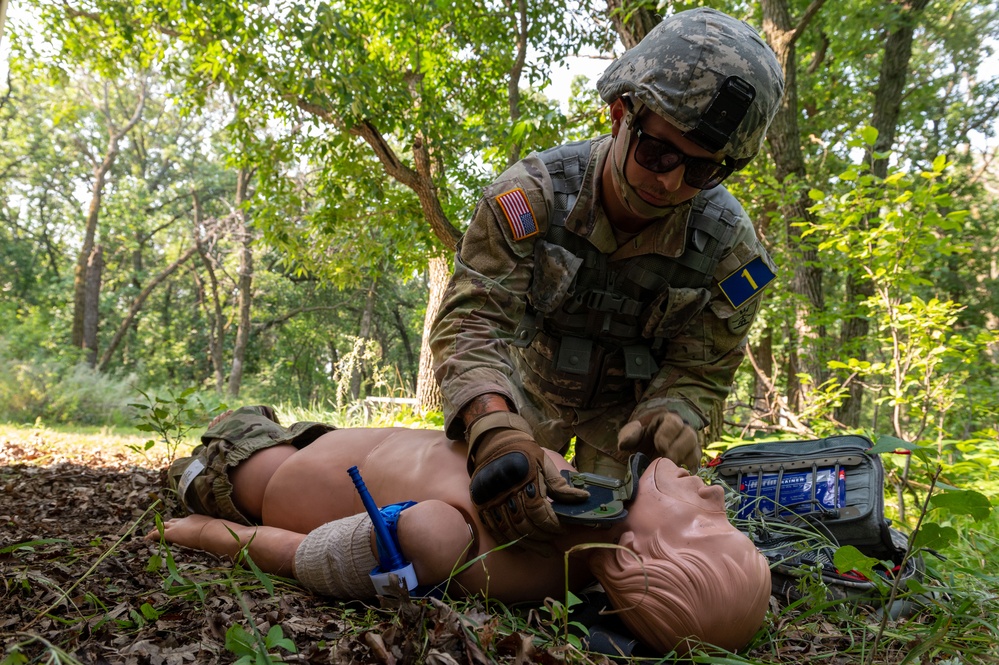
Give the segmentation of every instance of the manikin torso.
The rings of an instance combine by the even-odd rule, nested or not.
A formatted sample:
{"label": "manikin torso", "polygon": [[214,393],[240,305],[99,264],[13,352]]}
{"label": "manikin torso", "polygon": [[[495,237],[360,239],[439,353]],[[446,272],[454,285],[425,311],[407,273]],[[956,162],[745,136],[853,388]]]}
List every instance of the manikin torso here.
{"label": "manikin torso", "polygon": [[[250,515],[259,516],[264,524],[306,534],[325,523],[363,512],[363,506],[346,470],[356,465],[378,506],[405,501],[440,500],[458,509],[475,534],[475,551],[468,559],[484,554],[485,558],[458,575],[455,581],[465,589],[509,602],[565,595],[565,550],[586,543],[613,543],[629,532],[628,542],[640,547],[644,535],[660,530],[666,522],[675,547],[713,547],[719,545],[711,536],[731,537],[734,531],[725,516],[721,487],[706,487],[702,481],[664,459],[656,460],[643,475],[636,500],[630,505],[628,519],[607,529],[571,526],[551,543],[555,552],[547,557],[517,546],[494,551],[498,543],[480,522],[469,496],[465,444],[447,440],[439,431],[387,428],[337,430],[324,435],[302,450],[283,445],[259,452],[232,471],[236,502]],[[569,557],[569,587],[576,590],[593,579],[588,563],[590,551],[582,548]],[[546,451],[560,468],[571,469],[570,465],[554,452]],[[427,533],[426,538],[441,537],[435,533]]]}

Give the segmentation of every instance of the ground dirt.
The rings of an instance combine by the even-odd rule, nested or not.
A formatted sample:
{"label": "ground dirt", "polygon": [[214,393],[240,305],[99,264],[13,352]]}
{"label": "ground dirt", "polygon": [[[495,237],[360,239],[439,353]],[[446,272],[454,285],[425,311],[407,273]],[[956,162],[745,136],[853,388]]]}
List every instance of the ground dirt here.
{"label": "ground dirt", "polygon": [[[470,605],[457,610],[438,601],[389,602],[378,608],[353,603],[343,605],[305,593],[291,582],[274,581],[272,595],[251,571],[235,570],[229,561],[191,550],[173,547],[172,560],[158,543],[142,540],[158,513],[164,519],[183,513],[163,484],[167,459],[128,450],[126,440],[107,435],[67,436],[42,428],[0,427],[0,661],[7,663],[49,662],[140,665],[236,662],[244,651],[234,643],[234,624],[270,637],[275,663],[433,663],[437,664],[607,662],[602,656],[583,656],[568,647],[537,648],[528,634],[500,630],[497,616]],[[294,644],[296,654],[275,644],[280,636]]]}

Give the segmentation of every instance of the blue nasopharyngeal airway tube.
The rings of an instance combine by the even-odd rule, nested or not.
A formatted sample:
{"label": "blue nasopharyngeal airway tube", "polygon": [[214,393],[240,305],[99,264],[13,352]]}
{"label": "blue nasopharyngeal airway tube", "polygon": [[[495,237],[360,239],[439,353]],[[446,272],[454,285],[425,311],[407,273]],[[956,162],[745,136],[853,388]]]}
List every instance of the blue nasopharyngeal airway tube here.
{"label": "blue nasopharyngeal airway tube", "polygon": [[382,546],[383,551],[387,553],[387,559],[379,562],[382,571],[394,571],[404,567],[407,563],[398,549],[378,508],[364,482],[357,467],[353,466],[347,470],[361,499],[366,511],[372,522],[377,540]]}

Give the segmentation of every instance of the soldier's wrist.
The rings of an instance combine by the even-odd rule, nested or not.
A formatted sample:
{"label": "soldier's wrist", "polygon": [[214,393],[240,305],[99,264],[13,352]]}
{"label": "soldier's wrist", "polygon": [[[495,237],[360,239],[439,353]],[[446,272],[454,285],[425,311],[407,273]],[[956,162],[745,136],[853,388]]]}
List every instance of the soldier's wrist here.
{"label": "soldier's wrist", "polygon": [[497,393],[487,393],[477,396],[468,401],[462,408],[460,414],[460,418],[465,426],[466,436],[472,423],[484,415],[495,412],[516,412],[510,402],[504,395]]}
{"label": "soldier's wrist", "polygon": [[496,411],[482,415],[472,422],[468,429],[467,434],[469,449],[469,459],[473,458],[475,453],[489,432],[498,429],[513,429],[531,435],[532,431],[528,422],[518,414],[507,411]]}
{"label": "soldier's wrist", "polygon": [[658,414],[670,411],[677,413],[685,423],[695,430],[700,430],[706,425],[705,420],[689,403],[682,399],[672,398],[659,398],[640,403],[632,413],[631,420],[637,420],[645,423]]}

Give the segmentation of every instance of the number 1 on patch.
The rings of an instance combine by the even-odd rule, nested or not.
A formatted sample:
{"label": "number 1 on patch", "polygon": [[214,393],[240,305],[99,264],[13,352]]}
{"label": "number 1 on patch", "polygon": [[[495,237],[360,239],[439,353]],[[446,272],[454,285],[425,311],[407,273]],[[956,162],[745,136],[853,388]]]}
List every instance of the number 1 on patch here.
{"label": "number 1 on patch", "polygon": [[763,260],[761,257],[756,257],[719,282],[719,286],[726,297],[735,308],[739,308],[775,279],[776,275]]}

